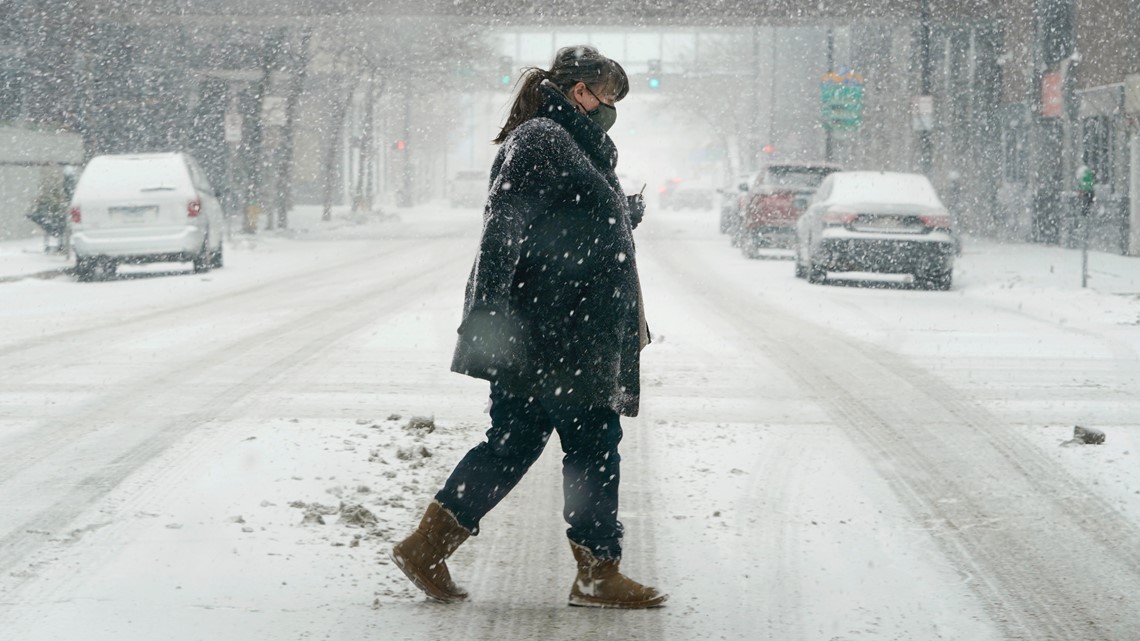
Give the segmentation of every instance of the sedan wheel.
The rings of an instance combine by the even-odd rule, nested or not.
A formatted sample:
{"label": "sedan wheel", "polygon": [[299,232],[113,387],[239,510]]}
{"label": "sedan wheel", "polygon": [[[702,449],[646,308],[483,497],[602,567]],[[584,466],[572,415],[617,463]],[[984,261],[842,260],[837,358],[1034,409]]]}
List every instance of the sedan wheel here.
{"label": "sedan wheel", "polygon": [[933,272],[918,274],[915,277],[915,283],[923,289],[941,291],[949,291],[952,286],[952,270],[948,270],[944,272]]}
{"label": "sedan wheel", "polygon": [[814,259],[809,256],[809,262],[807,270],[807,279],[809,283],[816,284],[823,283],[826,279],[826,270],[815,263]]}

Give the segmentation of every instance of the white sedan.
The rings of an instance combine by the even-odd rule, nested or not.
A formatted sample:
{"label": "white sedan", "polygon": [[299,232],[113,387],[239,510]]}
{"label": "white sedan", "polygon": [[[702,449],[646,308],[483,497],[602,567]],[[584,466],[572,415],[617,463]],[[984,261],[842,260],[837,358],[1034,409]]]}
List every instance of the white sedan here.
{"label": "white sedan", "polygon": [[959,248],[951,217],[927,177],[918,174],[866,171],[832,173],[823,181],[806,211],[798,221],[796,231],[796,276],[817,283],[826,280],[828,272],[870,272],[913,275],[915,284],[928,289],[948,290],[952,285],[953,262]]}

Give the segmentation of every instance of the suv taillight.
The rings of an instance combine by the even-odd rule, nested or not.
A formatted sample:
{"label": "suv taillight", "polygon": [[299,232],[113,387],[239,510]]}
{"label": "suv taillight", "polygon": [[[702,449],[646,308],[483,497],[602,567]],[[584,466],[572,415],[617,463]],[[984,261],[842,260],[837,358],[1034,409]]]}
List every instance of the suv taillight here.
{"label": "suv taillight", "polygon": [[81,210],[79,206],[74,206],[70,208],[69,213],[70,219],[72,223],[78,224],[82,222]]}
{"label": "suv taillight", "polygon": [[187,216],[191,218],[197,217],[200,213],[201,209],[201,201],[197,199],[189,202],[187,210]]}

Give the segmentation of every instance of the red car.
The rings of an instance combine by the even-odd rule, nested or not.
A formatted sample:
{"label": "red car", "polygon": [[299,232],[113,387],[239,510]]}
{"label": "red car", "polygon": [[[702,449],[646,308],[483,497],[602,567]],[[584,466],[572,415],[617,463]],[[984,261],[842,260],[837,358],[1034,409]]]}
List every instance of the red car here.
{"label": "red car", "polygon": [[736,240],[744,255],[750,258],[756,258],[760,249],[773,248],[791,249],[795,244],[796,224],[819,185],[830,174],[840,170],[839,166],[827,163],[789,163],[771,163],[760,170],[743,199],[740,212],[741,218]]}

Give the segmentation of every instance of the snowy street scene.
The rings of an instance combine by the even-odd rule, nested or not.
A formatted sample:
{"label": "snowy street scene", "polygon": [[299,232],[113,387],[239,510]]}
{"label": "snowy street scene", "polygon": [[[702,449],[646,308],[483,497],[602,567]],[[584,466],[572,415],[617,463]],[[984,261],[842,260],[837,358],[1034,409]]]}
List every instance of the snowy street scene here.
{"label": "snowy street scene", "polygon": [[802,5],[790,1],[542,3],[524,9],[498,0],[437,3],[173,0],[22,0],[0,9],[0,641],[395,640],[1135,641],[1140,638],[1140,40],[1135,2],[890,0]]}
{"label": "snowy street scene", "polygon": [[[438,638],[460,628],[484,639],[579,638],[680,638],[886,639],[1129,638],[1137,629],[1140,457],[1140,268],[1124,257],[1092,256],[1095,289],[1080,290],[1077,252],[1021,245],[966,244],[953,293],[842,283],[817,288],[794,278],[789,260],[750,261],[727,249],[711,212],[647,214],[639,247],[652,345],[645,350],[642,414],[626,421],[621,517],[627,528],[626,565],[672,592],[665,610],[640,613],[583,612],[562,603],[574,572],[563,539],[558,456],[550,451],[450,563],[472,597],[461,605],[431,604],[389,563],[384,551],[409,528],[456,461],[486,431],[486,384],[447,371],[465,278],[479,230],[478,211],[423,208],[403,212],[398,220],[235,244],[225,269],[202,276],[137,271],[83,288],[66,275],[4,283],[2,603],[5,639],[39,639],[194,638]],[[1075,424],[1105,432],[1099,446],[1073,438]],[[40,264],[41,256],[5,253],[4,266]]]}

